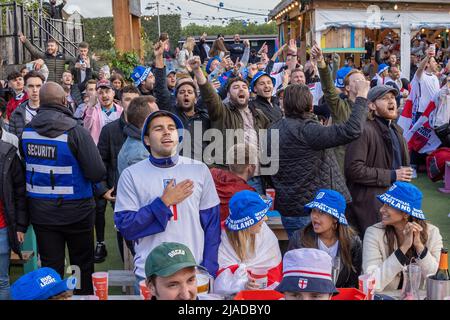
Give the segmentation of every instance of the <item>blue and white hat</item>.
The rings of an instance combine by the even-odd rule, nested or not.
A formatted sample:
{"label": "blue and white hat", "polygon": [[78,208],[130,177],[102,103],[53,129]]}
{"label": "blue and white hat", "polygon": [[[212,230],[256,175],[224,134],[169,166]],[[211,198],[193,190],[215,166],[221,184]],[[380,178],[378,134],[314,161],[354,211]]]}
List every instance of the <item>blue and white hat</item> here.
{"label": "blue and white hat", "polygon": [[72,290],[76,288],[77,279],[73,276],[66,279],[62,280],[59,274],[52,268],[44,267],[26,274],[17,280],[11,287],[11,293],[13,300],[46,300],[52,297],[60,294],[66,291]]}
{"label": "blue and white hat", "polygon": [[377,74],[380,75],[385,71],[389,69],[389,66],[386,64],[380,64],[378,67],[378,69]]}
{"label": "blue and white hat", "polygon": [[260,71],[256,73],[252,79],[252,80],[250,84],[250,92],[253,92],[254,87],[256,84],[256,83],[261,77],[266,76],[270,78],[273,84],[274,87],[276,83],[276,80],[271,76],[267,73],[262,71]]}
{"label": "blue and white hat", "polygon": [[333,190],[327,189],[320,189],[317,193],[313,201],[305,205],[305,211],[309,213],[314,208],[326,213],[337,219],[339,223],[345,225],[349,225],[345,216],[346,202],[344,197],[338,192]]}
{"label": "blue and white hat", "polygon": [[281,282],[275,290],[282,292],[303,292],[326,293],[332,294],[334,293],[338,293],[332,279],[332,259],[330,255],[324,251],[312,248],[303,248],[288,251],[284,256],[283,261],[283,277]]}
{"label": "blue and white hat", "polygon": [[344,81],[345,78],[352,69],[353,68],[346,66],[348,67],[344,67],[338,70],[336,74],[335,86],[338,88],[345,88]]}
{"label": "blue and white hat", "polygon": [[150,67],[140,66],[136,66],[133,71],[131,75],[131,77],[134,82],[135,86],[139,86],[142,82],[146,80],[149,75],[149,74],[153,74]]}
{"label": "blue and white hat", "polygon": [[423,212],[421,209],[423,196],[421,192],[417,187],[412,184],[405,182],[395,182],[387,192],[383,194],[377,196],[377,199],[383,203],[387,204],[391,207],[397,209],[410,215],[415,218],[422,220],[426,220]]}
{"label": "blue and white hat", "polygon": [[265,200],[256,192],[245,190],[233,195],[229,202],[229,209],[230,213],[225,222],[227,228],[232,231],[238,231],[246,229],[256,224],[266,216],[272,204],[272,200],[269,199]]}

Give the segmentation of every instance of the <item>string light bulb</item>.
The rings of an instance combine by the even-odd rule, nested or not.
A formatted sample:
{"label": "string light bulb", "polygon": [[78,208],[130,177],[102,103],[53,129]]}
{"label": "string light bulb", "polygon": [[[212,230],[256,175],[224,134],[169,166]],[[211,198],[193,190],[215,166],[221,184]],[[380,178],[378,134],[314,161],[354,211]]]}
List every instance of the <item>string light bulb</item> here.
{"label": "string light bulb", "polygon": [[395,3],[394,10],[397,10],[398,9],[398,5],[396,4]]}
{"label": "string light bulb", "polygon": [[449,29],[447,27],[446,32],[447,33],[449,33]]}

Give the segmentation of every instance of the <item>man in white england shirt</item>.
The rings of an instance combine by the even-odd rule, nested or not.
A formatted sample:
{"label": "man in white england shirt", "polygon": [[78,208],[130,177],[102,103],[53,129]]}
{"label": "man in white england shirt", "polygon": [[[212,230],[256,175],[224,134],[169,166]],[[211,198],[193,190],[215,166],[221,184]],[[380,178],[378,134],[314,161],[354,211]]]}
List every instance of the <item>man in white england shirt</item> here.
{"label": "man in white england shirt", "polygon": [[180,119],[175,115],[166,111],[155,111],[147,118],[142,131],[142,140],[150,154],[148,158],[124,170],[120,177],[118,185],[114,219],[117,228],[125,239],[134,241],[135,254],[135,274],[138,281],[145,279],[145,261],[151,250],[163,242],[179,242],[190,248],[198,264],[204,266],[211,275],[215,276],[218,268],[218,249],[220,242],[220,221],[219,200],[212,177],[208,168],[204,163],[184,157],[178,155],[177,147],[182,140],[183,125]]}

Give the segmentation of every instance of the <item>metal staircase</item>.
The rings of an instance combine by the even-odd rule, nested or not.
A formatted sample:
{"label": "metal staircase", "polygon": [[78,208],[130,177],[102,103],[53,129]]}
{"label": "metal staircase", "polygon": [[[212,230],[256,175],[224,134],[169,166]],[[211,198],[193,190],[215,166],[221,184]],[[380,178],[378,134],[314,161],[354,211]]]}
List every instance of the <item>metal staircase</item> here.
{"label": "metal staircase", "polygon": [[23,64],[32,60],[31,56],[20,41],[18,35],[21,32],[28,38],[33,45],[43,52],[46,50],[46,42],[51,38],[55,39],[59,45],[61,52],[72,57],[76,57],[78,44],[84,39],[84,29],[79,15],[72,15],[66,20],[59,20],[53,19],[48,16],[39,8],[29,8],[15,2],[4,4],[0,4],[0,59],[2,59],[2,65],[16,65]]}

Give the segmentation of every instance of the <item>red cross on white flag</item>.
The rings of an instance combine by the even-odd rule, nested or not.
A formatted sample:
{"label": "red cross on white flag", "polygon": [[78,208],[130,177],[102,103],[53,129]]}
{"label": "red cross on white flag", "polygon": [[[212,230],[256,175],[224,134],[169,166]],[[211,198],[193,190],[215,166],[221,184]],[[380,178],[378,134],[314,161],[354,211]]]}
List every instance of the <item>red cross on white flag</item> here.
{"label": "red cross on white flag", "polygon": [[308,281],[309,280],[305,279],[300,278],[298,282],[298,285],[300,289],[305,289],[307,286]]}

